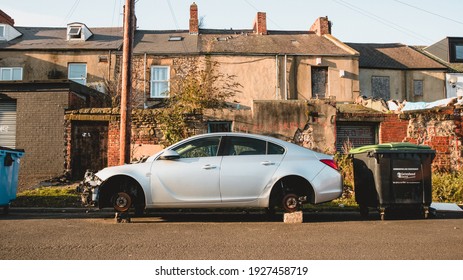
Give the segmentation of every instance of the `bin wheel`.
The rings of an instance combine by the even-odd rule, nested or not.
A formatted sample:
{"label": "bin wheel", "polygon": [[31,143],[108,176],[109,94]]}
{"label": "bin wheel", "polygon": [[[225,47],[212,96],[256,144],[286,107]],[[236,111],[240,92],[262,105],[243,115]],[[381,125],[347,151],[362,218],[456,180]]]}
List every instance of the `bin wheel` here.
{"label": "bin wheel", "polygon": [[428,207],[424,207],[423,211],[424,213],[424,219],[428,219],[429,217],[429,208]]}
{"label": "bin wheel", "polygon": [[286,211],[284,212],[291,213],[297,211],[299,208],[299,198],[296,194],[290,193],[283,197],[282,203],[283,209]]}
{"label": "bin wheel", "polygon": [[359,209],[361,217],[365,219],[368,218],[369,212],[369,210],[367,206],[361,205],[360,204]]}
{"label": "bin wheel", "polygon": [[114,209],[119,212],[127,212],[130,208],[132,204],[132,199],[129,194],[128,194],[124,192],[120,192],[114,195],[112,200]]}
{"label": "bin wheel", "polygon": [[380,210],[380,217],[383,222],[386,218],[385,211],[385,210],[386,209],[380,208],[379,212]]}
{"label": "bin wheel", "polygon": [[9,207],[10,209],[9,205],[7,205],[3,207],[3,214],[7,215],[8,213],[9,215]]}

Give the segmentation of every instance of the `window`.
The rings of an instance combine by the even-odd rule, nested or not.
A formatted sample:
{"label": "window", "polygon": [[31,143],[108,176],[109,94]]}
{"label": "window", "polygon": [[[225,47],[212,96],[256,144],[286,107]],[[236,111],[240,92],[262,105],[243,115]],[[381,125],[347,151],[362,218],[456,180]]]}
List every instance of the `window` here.
{"label": "window", "polygon": [[230,137],[228,145],[228,152],[225,152],[224,155],[234,156],[235,155],[241,156],[250,155],[263,155],[270,154],[274,155],[279,154],[284,154],[285,150],[284,148],[276,144],[257,139],[244,137]]}
{"label": "window", "polygon": [[212,137],[202,138],[190,141],[183,144],[173,149],[175,151],[179,154],[181,158],[211,157],[217,156],[219,146],[221,137],[217,136],[218,137]]}
{"label": "window", "polygon": [[457,44],[459,45],[455,45],[455,59],[459,61],[463,61],[463,44]]}
{"label": "window", "polygon": [[326,67],[312,67],[311,71],[312,79],[312,98],[324,98],[327,94],[328,72],[328,68]]}
{"label": "window", "polygon": [[70,40],[71,39],[81,39],[81,32],[82,28],[80,27],[69,27],[68,32]]}
{"label": "window", "polygon": [[4,25],[0,25],[0,39],[5,39],[5,27]]}
{"label": "window", "polygon": [[413,81],[414,83],[414,96],[423,96],[423,80],[415,80]]}
{"label": "window", "polygon": [[221,132],[231,132],[231,122],[227,121],[228,122],[208,122],[208,133]]}
{"label": "window", "polygon": [[266,153],[266,142],[261,140],[251,138],[243,137],[231,137],[230,140],[230,147],[228,155],[265,155]]}
{"label": "window", "polygon": [[169,93],[169,88],[170,70],[169,66],[152,66],[151,69],[151,86],[150,97],[153,98],[167,98]]}
{"label": "window", "polygon": [[384,76],[372,76],[371,84],[372,88],[372,97],[375,98],[381,98],[384,100],[390,100],[390,77]]}
{"label": "window", "polygon": [[448,38],[448,47],[449,55],[448,53],[449,62],[454,63],[462,63],[463,61],[463,39],[461,38]]}
{"label": "window", "polygon": [[284,148],[276,144],[268,142],[267,147],[267,154],[284,154],[285,150]]}
{"label": "window", "polygon": [[0,80],[5,81],[9,81],[20,80],[24,79],[22,77],[23,71],[22,67],[4,67],[0,68]]}
{"label": "window", "polygon": [[86,85],[87,69],[87,67],[85,63],[70,63],[68,67],[68,79],[83,85]]}

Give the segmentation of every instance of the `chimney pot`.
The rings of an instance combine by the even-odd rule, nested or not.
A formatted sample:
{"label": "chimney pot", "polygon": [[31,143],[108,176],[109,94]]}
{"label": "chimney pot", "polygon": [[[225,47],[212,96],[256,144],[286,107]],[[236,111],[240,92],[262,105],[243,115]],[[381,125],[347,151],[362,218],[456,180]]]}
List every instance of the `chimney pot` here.
{"label": "chimney pot", "polygon": [[256,18],[254,22],[253,28],[254,32],[258,34],[265,35],[267,34],[266,17],[266,13],[264,12],[258,12]]}
{"label": "chimney pot", "polygon": [[321,36],[327,34],[331,34],[331,22],[329,21],[327,16],[325,17],[319,17],[313,24],[310,29],[310,31],[314,32],[319,36]]}
{"label": "chimney pot", "polygon": [[194,1],[190,6],[190,11],[189,30],[190,34],[198,34],[199,32],[199,28],[198,11],[198,7],[196,3]]}

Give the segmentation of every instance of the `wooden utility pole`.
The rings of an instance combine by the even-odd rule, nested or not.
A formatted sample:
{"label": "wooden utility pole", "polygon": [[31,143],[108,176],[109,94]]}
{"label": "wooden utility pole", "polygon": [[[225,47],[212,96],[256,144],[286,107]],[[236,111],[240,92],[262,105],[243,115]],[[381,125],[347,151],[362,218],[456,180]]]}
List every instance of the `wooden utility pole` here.
{"label": "wooden utility pole", "polygon": [[122,72],[122,85],[121,96],[120,119],[120,153],[119,162],[121,165],[125,163],[130,163],[130,151],[131,129],[131,90],[132,86],[131,75],[132,66],[131,61],[132,55],[134,28],[134,11],[135,7],[134,0],[126,0],[124,11],[123,41]]}

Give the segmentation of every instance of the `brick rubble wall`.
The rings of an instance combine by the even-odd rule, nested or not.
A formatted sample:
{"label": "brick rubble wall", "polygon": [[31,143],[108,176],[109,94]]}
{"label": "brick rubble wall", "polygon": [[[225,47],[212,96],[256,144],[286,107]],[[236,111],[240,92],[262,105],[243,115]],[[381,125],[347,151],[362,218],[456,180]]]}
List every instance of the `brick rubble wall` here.
{"label": "brick rubble wall", "polygon": [[448,107],[450,108],[440,108],[436,110],[425,110],[421,111],[407,112],[400,114],[384,114],[384,121],[380,124],[379,139],[379,143],[400,142],[407,142],[415,144],[427,145],[436,151],[436,156],[433,162],[433,168],[440,170],[460,170],[463,166],[463,151],[461,143],[463,138],[462,131],[462,108]]}

